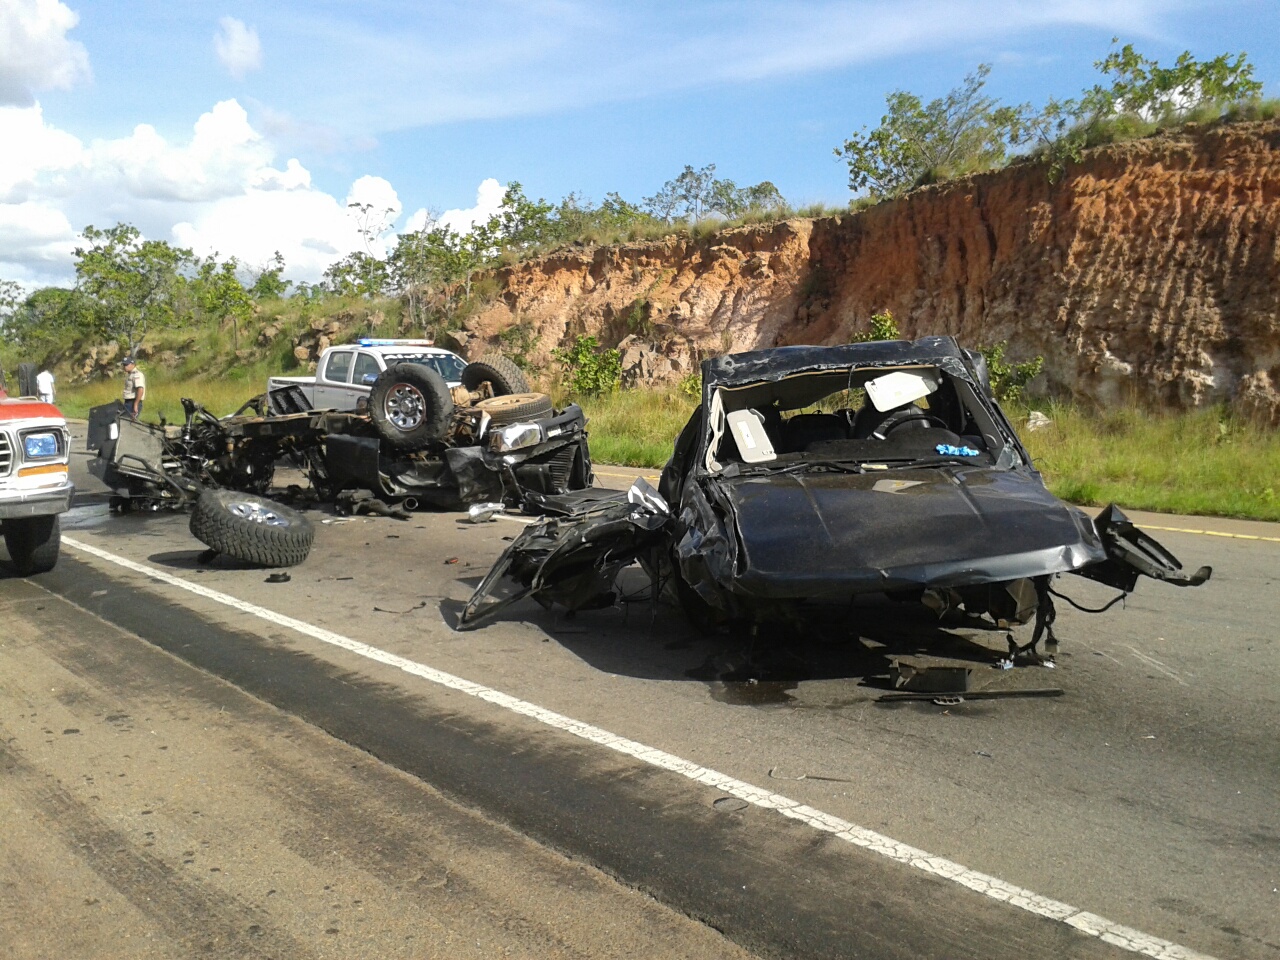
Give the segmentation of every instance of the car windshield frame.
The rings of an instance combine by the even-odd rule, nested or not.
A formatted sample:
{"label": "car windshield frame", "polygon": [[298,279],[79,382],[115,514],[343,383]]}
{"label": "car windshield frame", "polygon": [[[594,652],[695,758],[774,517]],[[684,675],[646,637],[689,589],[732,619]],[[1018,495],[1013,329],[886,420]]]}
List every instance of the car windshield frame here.
{"label": "car windshield frame", "polygon": [[[852,472],[949,465],[1007,469],[1030,465],[1030,459],[994,398],[976,384],[963,353],[952,338],[926,338],[919,341],[847,345],[829,348],[789,348],[718,358],[704,363],[704,421],[692,469],[701,476],[728,476],[757,477],[780,473],[844,470],[826,463],[857,467]],[[935,383],[937,391],[913,403],[921,409],[916,426],[933,426],[931,433],[903,429],[894,438],[872,440],[866,432],[855,433],[855,419],[864,415],[866,383],[887,373],[910,372]],[[746,463],[738,454],[736,438],[727,428],[727,414],[742,409],[754,409],[777,452],[765,461]],[[786,433],[797,413],[833,426],[832,436],[818,439],[809,450],[787,440]],[[930,423],[921,418],[944,416],[945,423]],[[834,427],[839,416],[846,426],[843,434]],[[887,415],[882,411],[869,411],[868,420]],[[777,363],[768,362],[775,355],[782,355]]]}
{"label": "car windshield frame", "polygon": [[448,382],[455,383],[460,381],[462,372],[467,365],[464,359],[455,354],[446,352],[436,353],[418,353],[390,354],[384,355],[384,360],[388,368],[397,363],[420,363],[429,367],[439,374]]}

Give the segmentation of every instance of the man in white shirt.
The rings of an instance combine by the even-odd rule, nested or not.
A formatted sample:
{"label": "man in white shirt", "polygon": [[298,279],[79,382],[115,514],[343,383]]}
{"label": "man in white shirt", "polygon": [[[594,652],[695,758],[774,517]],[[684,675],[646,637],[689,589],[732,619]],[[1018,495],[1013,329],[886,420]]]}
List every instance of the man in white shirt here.
{"label": "man in white shirt", "polygon": [[38,396],[43,401],[51,404],[55,403],[54,388],[55,377],[49,370],[42,370],[37,375],[36,380]]}

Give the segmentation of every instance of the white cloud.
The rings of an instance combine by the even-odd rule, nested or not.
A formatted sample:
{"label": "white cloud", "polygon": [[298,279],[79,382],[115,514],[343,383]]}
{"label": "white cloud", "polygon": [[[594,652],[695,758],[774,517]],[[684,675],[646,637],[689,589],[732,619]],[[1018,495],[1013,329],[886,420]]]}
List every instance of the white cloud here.
{"label": "white cloud", "polygon": [[128,136],[83,144],[78,138],[47,123],[39,104],[29,108],[0,108],[0,141],[13,146],[0,152],[0,275],[35,284],[70,281],[73,252],[80,229],[89,222],[101,226],[120,221],[134,223],[145,236],[171,240],[202,255],[234,256],[252,267],[266,262],[277,249],[283,253],[291,279],[316,280],[331,262],[364,246],[359,215],[348,203],[368,204],[377,220],[371,246],[375,253],[384,253],[382,237],[403,209],[393,185],[379,177],[359,177],[342,200],[313,186],[310,173],[295,158],[278,167],[273,147],[252,127],[237,100],[222,101],[197,119],[187,142],[171,142],[149,125],[139,125]]}
{"label": "white cloud", "polygon": [[246,188],[283,175],[269,168],[274,151],[250,125],[244,109],[235,100],[221,101],[197,120],[190,144],[172,146],[149,125],[138,125],[129,138],[93,142],[91,162],[98,174],[111,176],[127,183],[131,195],[140,198],[189,201],[210,200],[241,193]]}
{"label": "white cloud", "polygon": [[28,193],[34,189],[38,177],[50,181],[84,164],[86,154],[79,140],[73,136],[46,124],[40,105],[26,108],[0,107],[0,166],[0,204],[22,202]]}
{"label": "white cloud", "polygon": [[260,40],[256,29],[233,17],[222,17],[219,22],[219,29],[215,33],[213,40],[215,52],[219,60],[234,79],[243,79],[249,72],[262,68],[262,53]]}
{"label": "white cloud", "polygon": [[494,178],[487,178],[480,183],[477,189],[475,206],[465,209],[451,209],[438,216],[425,208],[418,209],[407,220],[404,227],[405,232],[414,232],[422,229],[430,224],[438,224],[449,228],[458,233],[466,233],[474,226],[485,222],[500,210],[506,187]]}
{"label": "white cloud", "polygon": [[67,89],[90,75],[88,54],[81,43],[67,39],[66,35],[78,22],[78,16],[58,0],[3,0],[0,4],[0,105],[29,106],[34,103],[34,91],[42,89]]}
{"label": "white cloud", "polygon": [[70,256],[74,247],[74,232],[65,215],[59,210],[47,204],[29,201],[17,204],[0,204],[0,261],[26,257],[55,267],[59,261]]}

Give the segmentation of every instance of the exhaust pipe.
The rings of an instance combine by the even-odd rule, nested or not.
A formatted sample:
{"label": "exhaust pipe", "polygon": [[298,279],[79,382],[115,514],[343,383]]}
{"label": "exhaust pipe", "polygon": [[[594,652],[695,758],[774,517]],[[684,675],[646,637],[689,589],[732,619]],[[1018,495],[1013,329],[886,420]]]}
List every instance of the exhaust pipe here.
{"label": "exhaust pipe", "polygon": [[416,497],[410,497],[412,496],[404,498],[401,502],[401,506],[406,510],[411,511],[415,511],[419,508],[419,503]]}

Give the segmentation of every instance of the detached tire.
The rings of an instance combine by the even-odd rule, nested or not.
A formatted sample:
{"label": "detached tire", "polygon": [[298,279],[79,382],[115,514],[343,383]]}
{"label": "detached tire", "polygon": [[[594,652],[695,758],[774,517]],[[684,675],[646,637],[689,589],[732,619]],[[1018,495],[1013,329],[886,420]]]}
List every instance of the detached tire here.
{"label": "detached tire", "polygon": [[447,435],[454,408],[451,392],[444,378],[433,369],[419,363],[401,363],[387,369],[374,382],[369,397],[369,416],[380,437],[394,447],[405,450],[416,450],[443,439]]}
{"label": "detached tire", "polygon": [[19,388],[19,396],[26,397],[33,397],[38,396],[37,365],[31,362],[19,363],[17,372]]}
{"label": "detached tire", "polygon": [[281,567],[299,564],[307,558],[313,542],[314,528],[310,521],[298,511],[256,495],[228,490],[205,489],[197,501],[190,519],[190,530],[195,537],[215,551],[264,567]]}
{"label": "detached tire", "polygon": [[60,547],[60,523],[57,514],[4,521],[4,540],[12,563],[21,577],[50,571],[56,565]]}
{"label": "detached tire", "polygon": [[466,366],[461,376],[461,383],[468,391],[476,391],[485,380],[490,383],[495,397],[513,394],[522,394],[530,392],[530,387],[524,374],[514,362],[498,354],[484,356]]}
{"label": "detached tire", "polygon": [[553,405],[550,396],[540,393],[513,393],[481,401],[475,404],[473,408],[488,413],[492,426],[500,426],[512,423],[541,419],[553,414]]}

